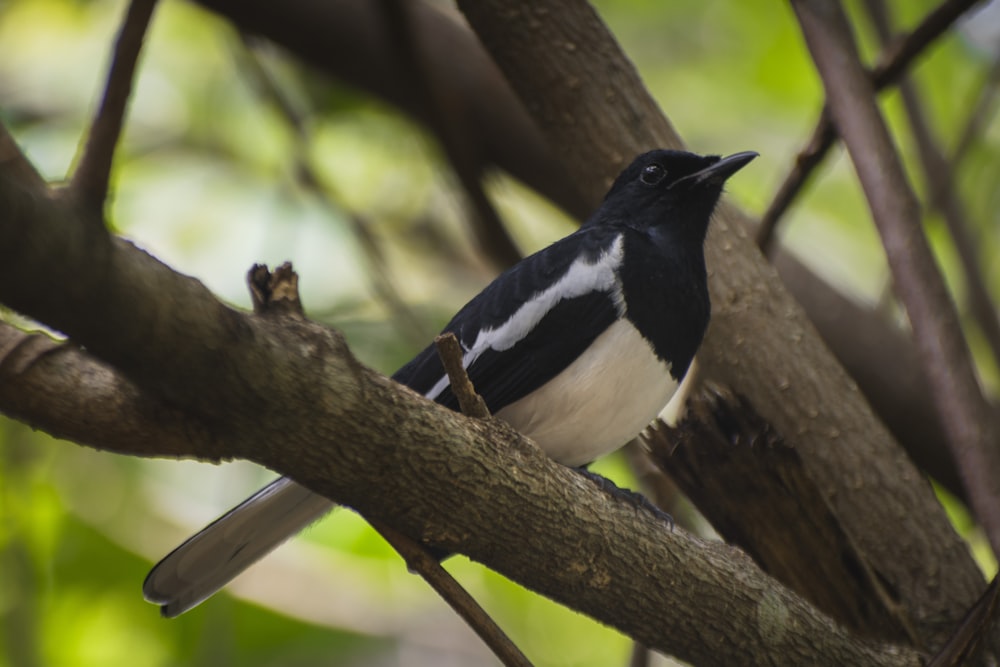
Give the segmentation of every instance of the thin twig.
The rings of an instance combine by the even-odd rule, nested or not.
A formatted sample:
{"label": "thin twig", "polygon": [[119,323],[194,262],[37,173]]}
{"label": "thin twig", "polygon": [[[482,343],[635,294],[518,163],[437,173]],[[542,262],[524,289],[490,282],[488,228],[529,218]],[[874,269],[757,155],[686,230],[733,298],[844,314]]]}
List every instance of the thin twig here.
{"label": "thin twig", "polygon": [[467,623],[491,649],[504,665],[515,667],[531,667],[531,663],[527,658],[465,589],[441,566],[440,561],[429,552],[424,546],[380,521],[369,519],[369,522],[382,537],[403,557],[411,571],[419,574]]}
{"label": "thin twig", "polygon": [[451,331],[435,337],[435,344],[441,361],[449,378],[451,389],[458,401],[462,413],[473,418],[484,419],[490,417],[490,413],[484,400],[476,391],[463,364],[463,353],[460,345],[455,335]]}
{"label": "thin twig", "polygon": [[995,554],[1000,554],[1000,452],[997,448],[998,427],[977,382],[969,349],[961,333],[958,315],[919,223],[920,207],[907,182],[903,168],[877,104],[874,87],[860,60],[847,19],[840,4],[826,0],[791,0],[805,39],[822,79],[831,114],[842,135],[867,198],[886,253],[897,296],[906,309],[936,405],[948,437],[948,443],[960,469],[974,511],[985,530]]}
{"label": "thin twig", "polygon": [[406,2],[399,0],[381,0],[381,6],[391,43],[395,48],[399,67],[405,73],[402,79],[409,83],[415,100],[424,107],[457,177],[466,194],[472,213],[472,228],[481,251],[499,267],[505,268],[519,261],[522,255],[483,189],[481,181],[482,174],[477,166],[482,162],[470,153],[471,146],[462,139],[463,133],[457,130],[465,122],[463,114],[438,91],[433,78],[427,74],[417,41],[418,34]]}
{"label": "thin twig", "polygon": [[[525,657],[495,623],[466,592],[455,584],[456,590],[439,586],[428,579],[437,592],[454,608],[489,646],[505,664],[528,664]],[[463,364],[463,353],[456,336],[451,331],[435,337],[435,343],[439,357],[447,373],[452,391],[458,400],[461,412],[467,416],[480,419],[490,418],[490,413],[483,398],[477,393]],[[410,567],[427,577],[423,570],[418,568],[422,559],[412,562],[407,558]],[[432,558],[434,566],[447,576],[436,560]],[[470,609],[465,608],[469,605],[475,605]],[[430,572],[436,575],[436,569]],[[421,549],[427,557],[426,551]]]}
{"label": "thin twig", "polygon": [[[808,181],[816,167],[821,163],[838,137],[836,129],[825,106],[820,114],[807,146],[799,153],[791,170],[780,187],[767,211],[763,214],[757,233],[757,242],[764,254],[770,254],[774,232],[780,219]],[[959,17],[980,0],[947,0],[929,14],[906,38],[889,45],[870,74],[874,89],[878,91],[893,83],[900,74],[905,71],[922,52],[947,30]]]}
{"label": "thin twig", "polygon": [[[960,258],[970,310],[990,350],[995,370],[1000,372],[1000,322],[991,296],[982,277],[981,264],[971,232],[965,209],[954,186],[955,165],[949,165],[935,138],[925,114],[915,82],[912,78],[904,75],[898,83],[912,135],[919,151],[921,165],[930,203],[943,217]],[[864,5],[880,40],[887,45],[891,40],[891,18],[883,0],[868,0]]]}
{"label": "thin twig", "polygon": [[91,125],[83,151],[70,182],[70,192],[85,208],[90,214],[101,215],[108,194],[111,169],[115,150],[122,130],[127,104],[130,97],[138,56],[156,4],[156,0],[131,0],[117,37],[102,101]]}

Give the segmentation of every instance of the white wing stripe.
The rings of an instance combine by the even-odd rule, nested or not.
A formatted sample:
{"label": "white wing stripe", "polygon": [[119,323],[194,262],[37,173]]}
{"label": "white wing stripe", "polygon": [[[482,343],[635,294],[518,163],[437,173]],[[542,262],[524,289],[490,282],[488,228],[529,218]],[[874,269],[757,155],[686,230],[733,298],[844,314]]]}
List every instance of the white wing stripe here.
{"label": "white wing stripe", "polygon": [[[524,338],[560,301],[577,297],[593,292],[609,292],[620,315],[624,314],[625,304],[621,284],[617,273],[624,256],[623,237],[620,233],[608,248],[592,263],[580,258],[574,261],[564,275],[550,287],[536,294],[517,309],[506,322],[495,328],[481,330],[472,345],[463,356],[463,367],[467,369],[487,349],[503,351],[511,348]],[[424,396],[434,399],[450,384],[446,374]]]}

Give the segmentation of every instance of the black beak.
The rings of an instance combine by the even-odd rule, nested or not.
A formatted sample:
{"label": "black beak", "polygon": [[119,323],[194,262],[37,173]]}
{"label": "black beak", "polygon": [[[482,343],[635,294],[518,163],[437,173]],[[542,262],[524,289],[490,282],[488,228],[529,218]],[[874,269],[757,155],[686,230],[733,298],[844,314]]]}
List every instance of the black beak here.
{"label": "black beak", "polygon": [[758,156],[758,152],[747,151],[734,154],[720,159],[711,165],[676,182],[703,185],[720,185]]}

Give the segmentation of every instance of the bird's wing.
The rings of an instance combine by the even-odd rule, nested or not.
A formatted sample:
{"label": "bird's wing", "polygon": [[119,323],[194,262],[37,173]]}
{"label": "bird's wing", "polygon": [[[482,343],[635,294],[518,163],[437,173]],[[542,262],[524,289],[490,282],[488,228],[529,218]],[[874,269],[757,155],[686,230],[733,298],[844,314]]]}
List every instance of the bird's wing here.
{"label": "bird's wing", "polygon": [[[527,258],[490,285],[457,314],[443,331],[455,333],[464,351],[463,362],[472,383],[493,414],[539,388],[568,366],[609,326],[621,315],[624,306],[616,271],[622,252],[621,237],[593,230],[578,232]],[[395,374],[394,379],[454,410],[457,406],[435,346],[431,345]],[[548,286],[539,291],[538,285]]]}
{"label": "bird's wing", "polygon": [[194,607],[228,584],[231,580],[282,543],[331,510],[333,503],[286,478],[280,478],[262,489],[179,546],[156,565],[144,580],[143,591],[145,599],[160,605],[163,616],[174,617]]}
{"label": "bird's wing", "polygon": [[[617,317],[616,306],[609,294],[593,293],[587,295],[564,300],[548,310],[531,331],[522,337],[512,346],[498,349],[489,345],[469,348],[465,355],[467,372],[476,390],[483,398],[493,414],[545,384],[573,362]],[[413,370],[415,375],[396,378],[446,406],[457,410],[457,400],[452,392],[436,349],[433,345],[422,352]]]}

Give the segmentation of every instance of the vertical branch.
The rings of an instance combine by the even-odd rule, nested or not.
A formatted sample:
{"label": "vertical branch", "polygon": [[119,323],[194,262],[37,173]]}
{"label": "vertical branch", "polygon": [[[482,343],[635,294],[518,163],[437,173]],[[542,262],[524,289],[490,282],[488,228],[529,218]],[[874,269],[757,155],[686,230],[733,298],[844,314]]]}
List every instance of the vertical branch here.
{"label": "vertical branch", "polygon": [[[899,76],[908,69],[919,55],[953,25],[956,20],[981,0],[947,0],[928,14],[914,30],[903,39],[887,44],[870,76],[875,90],[879,91],[895,82]],[[808,181],[815,169],[819,166],[838,137],[837,129],[831,120],[828,107],[825,106],[817,120],[814,130],[806,146],[796,158],[795,163],[774,197],[771,204],[762,216],[756,236],[758,245],[764,253],[770,255],[774,231],[780,219]]]}
{"label": "vertical branch", "polygon": [[122,130],[127,103],[131,93],[136,64],[155,5],[157,0],[132,0],[129,6],[117,37],[102,101],[91,125],[84,149],[70,183],[70,191],[89,213],[100,215],[107,197],[114,152]]}
{"label": "vertical branch", "polygon": [[1000,553],[1000,452],[996,447],[998,430],[975,378],[969,350],[962,336],[958,316],[919,224],[919,205],[905,178],[903,167],[876,103],[874,86],[861,65],[848,21],[840,4],[832,0],[791,0],[802,30],[824,85],[831,114],[845,142],[866,195],[892,271],[896,293],[906,309],[939,413],[974,509],[989,538],[994,553]]}
{"label": "vertical branch", "polygon": [[[904,75],[898,83],[912,135],[918,148],[922,170],[930,203],[943,217],[959,256],[971,312],[989,347],[995,369],[1000,372],[1000,322],[991,296],[982,277],[981,266],[964,207],[955,188],[955,164],[950,165],[938,145],[924,111],[914,79]],[[869,0],[864,5],[881,41],[887,45],[891,40],[891,21],[884,0]]]}

